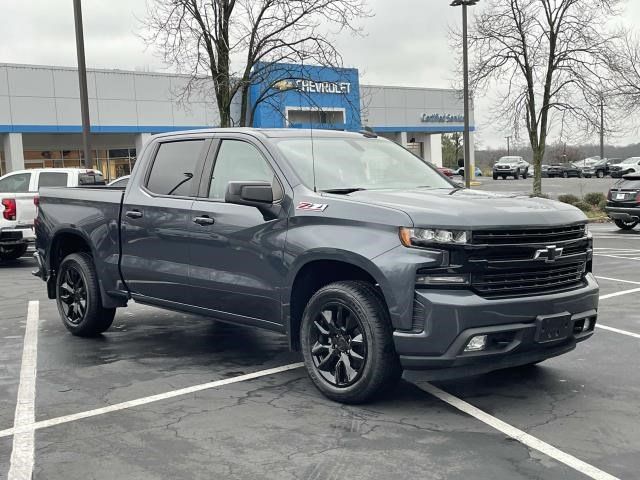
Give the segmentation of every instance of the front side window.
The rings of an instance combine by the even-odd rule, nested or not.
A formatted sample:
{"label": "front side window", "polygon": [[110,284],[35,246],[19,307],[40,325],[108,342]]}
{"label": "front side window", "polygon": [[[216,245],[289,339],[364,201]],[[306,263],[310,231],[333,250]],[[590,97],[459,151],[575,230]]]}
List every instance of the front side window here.
{"label": "front side window", "polygon": [[[224,199],[228,183],[234,181],[254,181],[267,182],[279,187],[273,171],[258,149],[250,143],[236,140],[223,140],[219,149],[214,168],[209,190],[209,198],[216,199]],[[276,192],[273,197],[277,200],[278,195]]]}
{"label": "front side window", "polygon": [[205,141],[206,140],[194,140],[170,142],[161,144],[155,158],[147,183],[147,189],[153,193],[161,195],[184,196],[191,196],[193,190],[199,179],[195,170],[201,156]]}
{"label": "front side window", "polygon": [[27,193],[29,190],[29,186],[31,175],[30,173],[21,173],[8,176],[1,180],[0,181],[0,192],[13,193]]}
{"label": "front side window", "polygon": [[38,183],[38,188],[45,187],[56,187],[67,186],[67,173],[57,172],[43,172],[39,174]]}
{"label": "front side window", "polygon": [[432,167],[405,149],[390,141],[378,138],[358,137],[320,137],[316,139],[295,137],[281,139],[274,141],[281,153],[297,173],[305,185],[310,188],[317,186],[317,190],[388,189],[434,188],[452,188],[452,184],[446,180]]}

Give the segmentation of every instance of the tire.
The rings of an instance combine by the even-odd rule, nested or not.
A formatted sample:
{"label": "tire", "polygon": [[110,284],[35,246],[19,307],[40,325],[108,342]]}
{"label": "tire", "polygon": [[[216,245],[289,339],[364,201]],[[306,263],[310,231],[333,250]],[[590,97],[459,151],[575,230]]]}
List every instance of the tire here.
{"label": "tire", "polygon": [[528,169],[526,169],[522,176],[522,177],[525,181],[528,177]]}
{"label": "tire", "polygon": [[493,180],[498,180],[498,175],[494,173],[493,176]]}
{"label": "tire", "polygon": [[115,308],[103,308],[98,281],[92,257],[86,253],[73,253],[64,258],[59,267],[56,282],[56,299],[59,313],[65,327],[74,335],[84,337],[90,337],[99,335],[109,329],[115,316]]}
{"label": "tire", "polygon": [[619,229],[628,231],[632,230],[637,226],[639,222],[637,221],[626,222],[622,220],[618,219],[615,219],[614,222]]}
{"label": "tire", "polygon": [[569,176],[568,171],[567,173],[566,171],[562,173],[562,177],[564,178],[568,178]]}
{"label": "tire", "polygon": [[599,178],[604,178],[605,175],[604,172],[605,171],[599,170],[596,173],[596,177]]}
{"label": "tire", "polygon": [[507,179],[507,176],[506,175],[502,175],[502,179],[505,180]]}
{"label": "tire", "polygon": [[394,347],[388,311],[380,295],[374,287],[368,283],[359,281],[341,281],[327,285],[314,294],[305,308],[301,325],[300,336],[305,365],[312,382],[329,399],[342,403],[355,404],[369,401],[394,385],[401,376],[402,370]]}
{"label": "tire", "polygon": [[0,260],[5,261],[9,261],[16,260],[21,257],[25,254],[28,248],[26,244],[18,244],[20,245],[4,246],[0,246]]}

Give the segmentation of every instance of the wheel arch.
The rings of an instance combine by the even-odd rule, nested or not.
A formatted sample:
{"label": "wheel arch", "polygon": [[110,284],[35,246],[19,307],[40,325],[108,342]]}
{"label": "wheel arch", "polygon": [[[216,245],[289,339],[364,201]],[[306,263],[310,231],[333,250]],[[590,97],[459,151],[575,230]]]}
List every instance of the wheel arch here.
{"label": "wheel arch", "polygon": [[340,252],[333,249],[331,252],[321,251],[313,252],[300,259],[290,271],[287,283],[287,288],[283,295],[284,305],[284,317],[291,349],[299,350],[299,331],[302,315],[307,304],[312,295],[324,286],[337,281],[346,280],[362,280],[376,286],[386,307],[394,301],[390,288],[386,283],[385,277],[375,264],[368,259],[350,252]]}

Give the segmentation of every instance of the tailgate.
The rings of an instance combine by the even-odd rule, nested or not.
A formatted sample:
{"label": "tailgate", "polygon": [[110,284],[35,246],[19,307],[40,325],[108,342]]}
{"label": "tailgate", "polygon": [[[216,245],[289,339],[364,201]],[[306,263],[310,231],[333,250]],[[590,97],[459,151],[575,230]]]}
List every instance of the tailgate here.
{"label": "tailgate", "polygon": [[16,226],[33,226],[36,215],[36,207],[34,203],[34,198],[36,194],[32,193],[26,193],[22,194],[16,194],[16,213]]}

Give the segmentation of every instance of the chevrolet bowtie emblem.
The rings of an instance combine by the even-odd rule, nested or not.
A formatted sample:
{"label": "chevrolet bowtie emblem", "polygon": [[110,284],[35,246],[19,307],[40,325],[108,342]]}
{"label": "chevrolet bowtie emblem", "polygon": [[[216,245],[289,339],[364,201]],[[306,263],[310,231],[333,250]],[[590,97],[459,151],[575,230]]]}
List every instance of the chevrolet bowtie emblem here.
{"label": "chevrolet bowtie emblem", "polygon": [[562,256],[563,252],[563,248],[559,248],[554,245],[548,246],[544,249],[537,250],[535,254],[534,259],[544,259],[546,263],[551,263],[555,262],[558,258]]}

